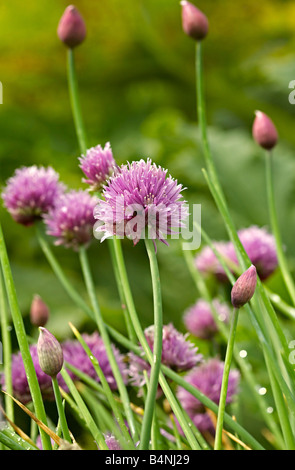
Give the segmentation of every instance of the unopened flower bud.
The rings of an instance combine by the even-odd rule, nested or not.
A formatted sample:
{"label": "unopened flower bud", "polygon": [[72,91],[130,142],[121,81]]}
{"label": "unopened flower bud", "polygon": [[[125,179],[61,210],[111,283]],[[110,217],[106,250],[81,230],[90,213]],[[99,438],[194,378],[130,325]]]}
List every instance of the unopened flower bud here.
{"label": "unopened flower bud", "polygon": [[84,40],[86,36],[86,26],[84,21],[82,17],[76,8],[72,4],[66,8],[64,13],[61,18],[58,26],[57,33],[59,38],[64,44],[70,48],[73,48],[81,44]]}
{"label": "unopened flower bud", "polygon": [[205,38],[208,32],[209,25],[208,20],[204,13],[199,10],[199,9],[189,2],[185,0],[182,0],[180,3],[182,7],[182,24],[184,32],[189,36],[196,40],[201,40]]}
{"label": "unopened flower bud", "polygon": [[41,368],[44,373],[52,377],[56,377],[62,368],[64,359],[63,356],[63,352],[60,344],[57,340],[54,335],[50,333],[47,329],[43,327],[39,327],[40,333],[39,338],[37,344],[37,350],[39,362]]}
{"label": "unopened flower bud", "polygon": [[50,312],[48,307],[46,304],[39,295],[35,295],[31,304],[30,313],[30,319],[32,324],[38,327],[40,326],[44,327],[47,322],[49,318]]}
{"label": "unopened flower bud", "polygon": [[252,134],[254,139],[259,145],[265,149],[270,150],[276,145],[278,139],[278,135],[277,130],[274,124],[270,118],[264,113],[260,111],[255,111],[255,117],[252,129]]}
{"label": "unopened flower bud", "polygon": [[236,308],[240,308],[250,301],[254,294],[256,288],[257,280],[257,272],[255,266],[251,265],[236,281],[232,289],[231,294],[231,299],[232,305]]}

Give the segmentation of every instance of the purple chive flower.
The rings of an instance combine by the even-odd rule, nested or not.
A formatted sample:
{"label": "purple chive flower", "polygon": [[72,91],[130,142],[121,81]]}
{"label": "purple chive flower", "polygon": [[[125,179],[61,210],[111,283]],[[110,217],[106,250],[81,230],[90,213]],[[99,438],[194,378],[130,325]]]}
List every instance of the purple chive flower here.
{"label": "purple chive flower", "polygon": [[79,158],[81,168],[86,177],[86,178],[81,181],[90,185],[90,191],[99,191],[106,182],[106,181],[113,172],[116,166],[116,163],[114,159],[110,143],[107,143],[103,149],[100,145],[98,145],[87,150],[86,155]]}
{"label": "purple chive flower", "polygon": [[122,165],[108,181],[103,191],[104,200],[100,200],[95,211],[95,218],[99,221],[96,231],[105,233],[101,240],[114,235],[131,238],[135,245],[144,235],[145,228],[149,229],[148,237],[154,240],[158,239],[167,244],[166,239],[173,229],[178,229],[184,226],[183,221],[188,216],[187,209],[181,196],[182,186],[170,176],[167,176],[167,171],[157,166],[149,159],[146,161],[142,160]]}
{"label": "purple chive flower", "polygon": [[[163,326],[163,342],[161,363],[174,370],[181,371],[189,370],[202,361],[203,356],[197,353],[198,349],[194,344],[187,340],[187,334],[185,335],[176,330],[171,323]],[[150,366],[148,362],[133,353],[129,353],[129,369],[130,383],[137,387],[142,387],[145,383],[144,371],[147,371],[148,377],[150,373]],[[154,327],[153,325],[145,329],[144,333],[150,348],[153,350],[154,340]]]}
{"label": "purple chive flower", "polygon": [[45,168],[34,165],[29,167],[24,167],[17,169],[12,177],[8,179],[6,186],[2,193],[4,205],[15,221],[26,226],[32,225],[37,220],[53,208],[57,200],[65,190],[65,186],[59,182],[59,176],[51,167]]}
{"label": "purple chive flower", "polygon": [[54,208],[50,210],[48,214],[44,216],[45,223],[47,227],[47,234],[48,234],[56,238],[55,245],[63,245],[77,250],[82,245],[88,245],[93,237],[93,227],[95,222],[93,214],[94,209],[97,203],[97,199],[85,191],[79,190],[72,190],[60,197]]}
{"label": "purple chive flower", "polygon": [[[239,230],[238,235],[243,246],[251,262],[256,268],[261,281],[267,279],[276,269],[278,262],[277,258],[275,240],[272,234],[269,234],[266,229],[255,226],[251,226],[251,227]],[[210,247],[205,247],[197,256],[195,262],[198,269],[205,274],[213,274],[220,280],[226,280],[227,278],[224,270],[219,261]],[[232,263],[238,266],[238,261],[233,244],[230,242],[215,242],[215,247],[218,252]]]}
{"label": "purple chive flower", "polygon": [[[212,310],[211,305],[206,301],[200,298],[196,303],[185,312],[184,317],[184,323],[188,331],[198,338],[205,339],[211,339],[218,331],[218,325],[215,320]],[[228,307],[225,303],[221,303],[218,299],[214,299],[212,303],[217,315],[219,320],[226,323],[229,321],[230,311]]]}
{"label": "purple chive flower", "polygon": [[[224,362],[214,358],[195,368],[184,377],[187,382],[195,387],[214,402],[218,405],[219,401],[224,367]],[[178,387],[177,396],[182,406],[197,427],[202,432],[209,432],[214,433],[214,427],[209,416],[206,412],[204,405],[201,402],[182,387]],[[240,375],[238,371],[234,369],[230,371],[228,385],[227,398],[226,403],[228,404],[232,402],[238,391],[238,386],[240,378]]]}
{"label": "purple chive flower", "polygon": [[[62,345],[64,357],[64,361],[74,366],[89,376],[98,381],[99,379],[88,356],[81,345],[77,340],[67,340]],[[99,362],[100,367],[111,389],[116,390],[117,386],[108,358],[103,340],[97,332],[95,332],[90,335],[86,334],[81,335],[92,352],[93,355]],[[124,357],[117,348],[113,345],[113,351],[124,381],[127,383],[128,376],[128,372]]]}
{"label": "purple chive flower", "polygon": [[[227,277],[225,272],[221,264],[213,251],[210,246],[204,246],[201,251],[196,257],[195,261],[197,269],[201,272],[207,275],[215,275],[219,281],[226,281]],[[214,247],[221,256],[226,260],[232,261],[232,248],[230,243],[226,242],[214,242]]]}
{"label": "purple chive flower", "polygon": [[[76,340],[67,340],[61,344],[63,354],[64,362],[67,362],[99,382],[97,375],[89,358],[80,343]],[[21,353],[19,352],[12,355],[12,373],[13,393],[15,397],[25,404],[31,401],[31,396],[26,375]],[[117,386],[107,356],[105,348],[101,338],[97,332],[90,335],[86,334],[82,335],[95,357],[99,360],[99,364],[111,388],[115,390]],[[43,372],[40,366],[38,356],[37,345],[30,345],[30,351],[43,399],[46,400],[54,400],[54,395],[52,385],[51,377]],[[126,383],[128,378],[128,371],[124,361],[124,357],[114,345],[113,350],[123,378]],[[61,375],[57,373],[57,378],[59,385],[67,391],[66,385]],[[73,372],[68,370],[69,375],[74,380],[78,379]],[[0,379],[0,384],[5,388],[5,376]],[[64,364],[65,369],[67,364]]]}
{"label": "purple chive flower", "polygon": [[106,445],[108,446],[109,450],[122,450],[122,449],[119,442],[115,437],[113,434],[109,433],[104,435]]}

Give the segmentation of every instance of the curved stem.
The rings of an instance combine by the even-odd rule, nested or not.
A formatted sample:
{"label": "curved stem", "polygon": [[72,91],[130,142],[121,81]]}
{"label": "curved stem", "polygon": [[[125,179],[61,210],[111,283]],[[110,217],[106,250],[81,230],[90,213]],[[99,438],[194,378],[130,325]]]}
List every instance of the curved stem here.
{"label": "curved stem", "polygon": [[85,155],[87,148],[87,141],[81,111],[79,98],[78,85],[76,74],[75,65],[74,50],[69,48],[68,47],[67,56],[67,70],[68,78],[69,92],[72,110],[75,126],[81,153]]}
{"label": "curved stem", "polygon": [[154,335],[153,358],[153,364],[152,364],[148,390],[142,426],[140,444],[140,448],[144,450],[148,449],[153,419],[155,402],[158,386],[161,363],[162,351],[162,334],[163,326],[162,301],[160,281],[157,259],[154,246],[152,240],[146,238],[145,242],[147,253],[149,258],[152,282],[154,303]]}
{"label": "curved stem", "polygon": [[280,231],[275,204],[274,190],[273,177],[273,155],[271,151],[268,151],[265,156],[266,181],[267,195],[271,225],[273,234],[275,238],[278,260],[284,282],[289,293],[291,300],[295,306],[295,287],[293,279],[291,275],[283,248],[283,246]]}
{"label": "curved stem", "polygon": [[239,309],[234,309],[231,321],[231,325],[229,334],[227,347],[224,365],[224,367],[220,397],[218,411],[215,438],[214,450],[220,450],[222,445],[222,436],[224,417],[227,395],[228,384],[229,376],[233,353],[236,330],[238,321],[238,317]]}

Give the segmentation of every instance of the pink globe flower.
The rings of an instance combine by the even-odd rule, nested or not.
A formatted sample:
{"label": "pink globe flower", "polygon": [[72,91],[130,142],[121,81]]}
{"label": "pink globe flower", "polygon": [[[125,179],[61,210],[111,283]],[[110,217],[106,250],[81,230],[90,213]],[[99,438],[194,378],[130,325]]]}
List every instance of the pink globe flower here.
{"label": "pink globe flower", "polygon": [[131,238],[136,245],[141,238],[147,236],[155,241],[157,239],[167,244],[166,238],[174,231],[184,227],[184,221],[188,215],[187,208],[181,194],[183,188],[172,177],[167,175],[167,171],[148,160],[142,160],[122,165],[108,181],[103,191],[104,200],[100,200],[95,211],[95,217],[98,221],[96,230],[103,233],[102,240],[114,235]]}
{"label": "pink globe flower", "polygon": [[91,196],[88,192],[80,190],[71,190],[58,199],[56,205],[44,218],[48,235],[50,235],[56,239],[55,242],[56,245],[62,245],[76,250],[81,246],[87,246],[93,238],[93,228],[95,221],[93,213],[95,207],[97,203],[97,198]]}
{"label": "pink globe flower", "polygon": [[45,168],[34,165],[29,167],[23,167],[16,170],[13,176],[9,178],[2,194],[4,205],[15,221],[23,225],[27,226],[31,225],[54,207],[57,200],[65,190],[65,186],[59,182],[59,176],[51,167]]}

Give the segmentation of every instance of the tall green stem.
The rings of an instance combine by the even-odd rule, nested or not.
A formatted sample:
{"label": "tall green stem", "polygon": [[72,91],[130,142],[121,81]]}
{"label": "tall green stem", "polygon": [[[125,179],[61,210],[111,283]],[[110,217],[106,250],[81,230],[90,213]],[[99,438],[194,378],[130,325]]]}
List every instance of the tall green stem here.
{"label": "tall green stem", "polygon": [[92,306],[97,324],[103,341],[105,346],[110,365],[114,375],[122,401],[127,420],[129,425],[132,436],[136,439],[138,438],[133,414],[130,405],[129,396],[116,360],[112,346],[98,303],[91,273],[86,250],[84,247],[80,247],[79,254],[80,260],[85,282]]}
{"label": "tall green stem", "polygon": [[239,310],[234,308],[231,321],[231,325],[229,333],[228,341],[225,359],[221,390],[218,411],[217,420],[214,449],[216,450],[220,450],[222,445],[222,434],[226,402],[228,385],[229,376],[233,353],[234,348],[234,344],[238,320],[238,316]]}
{"label": "tall green stem", "polygon": [[285,254],[283,248],[279,225],[278,221],[274,194],[273,171],[273,154],[271,151],[267,151],[265,158],[266,180],[267,193],[269,212],[272,230],[276,243],[276,247],[278,259],[279,264],[284,282],[294,305],[295,305],[295,287],[293,279],[290,272]]}
{"label": "tall green stem", "polygon": [[154,308],[154,335],[153,358],[153,365],[152,363],[150,378],[142,426],[140,444],[140,448],[144,450],[149,448],[149,442],[150,438],[156,397],[158,386],[161,363],[162,349],[162,332],[163,328],[162,299],[159,273],[157,260],[154,246],[152,240],[146,238],[145,241],[146,248],[149,259],[153,290]]}
{"label": "tall green stem", "polygon": [[76,75],[75,64],[74,50],[69,48],[67,52],[67,70],[68,78],[69,92],[72,110],[75,126],[81,153],[85,155],[87,148],[87,144],[86,135],[82,118],[81,108],[80,104],[78,87],[78,83]]}
{"label": "tall green stem", "polygon": [[[16,292],[12,274],[1,225],[0,226],[0,256],[3,274],[12,318],[19,346],[22,356],[28,382],[37,418],[45,424],[47,423],[47,420],[41,393],[30,351],[22,316],[19,306]],[[51,449],[51,444],[49,436],[40,428],[40,433],[44,450]]]}

